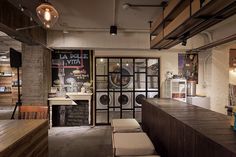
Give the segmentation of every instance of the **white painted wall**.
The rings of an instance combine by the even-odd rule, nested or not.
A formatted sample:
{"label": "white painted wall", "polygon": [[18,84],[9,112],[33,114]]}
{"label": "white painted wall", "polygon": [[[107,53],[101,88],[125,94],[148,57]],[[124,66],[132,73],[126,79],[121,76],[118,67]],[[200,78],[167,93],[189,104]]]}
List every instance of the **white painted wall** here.
{"label": "white painted wall", "polygon": [[198,70],[198,81],[196,94],[198,95],[207,96],[209,97],[210,95],[209,87],[211,87],[211,77],[212,65],[211,67],[212,61],[212,55],[211,51],[204,51],[199,53],[198,54],[198,59],[199,63]]}
{"label": "white painted wall", "polygon": [[48,37],[47,39],[48,47],[55,48],[73,48],[94,49],[145,49],[150,49],[149,33],[141,33],[143,32],[138,33],[126,32],[127,33],[121,32],[116,35],[118,36],[112,36],[107,32],[70,32],[67,34],[62,33],[62,31],[48,31]]}
{"label": "white painted wall", "polygon": [[95,56],[99,57],[102,56],[106,57],[109,56],[115,56],[120,57],[118,56],[131,57],[159,57],[161,62],[160,67],[161,68],[160,72],[161,78],[160,76],[161,92],[161,97],[165,96],[164,95],[164,87],[165,75],[167,71],[171,71],[175,74],[178,74],[178,53],[176,52],[156,51],[142,50],[135,50],[137,51],[131,50],[96,50],[95,52]]}
{"label": "white painted wall", "polygon": [[211,109],[218,112],[223,113],[225,113],[226,112],[225,107],[225,105],[228,105],[228,95],[229,75],[229,52],[228,54],[229,50],[224,48],[219,47],[221,48],[216,48],[212,49],[212,72],[211,79],[210,94],[209,92],[211,99]]}
{"label": "white painted wall", "polygon": [[229,72],[229,83],[235,85],[236,85],[236,71],[232,69],[230,69]]}
{"label": "white painted wall", "polygon": [[[197,86],[197,94],[205,95],[210,97],[211,105],[211,110],[225,114],[226,112],[225,105],[228,105],[228,87],[230,82],[236,84],[236,73],[229,71],[229,49],[236,47],[236,44],[233,42],[227,44],[216,47],[207,51],[201,52],[199,54],[199,83]],[[205,43],[206,44],[209,42],[218,40],[234,34],[236,34],[236,28],[235,30],[236,22],[236,16],[232,16],[232,17],[212,28],[208,29],[208,39],[206,37]],[[207,60],[206,65],[206,70],[204,74],[203,72],[204,60]],[[203,76],[205,76],[205,82],[204,84]],[[205,33],[204,36],[207,37]],[[209,59],[206,58],[209,57]]]}
{"label": "white painted wall", "polygon": [[[236,27],[236,16],[233,16],[225,22],[213,27],[209,29],[207,33],[203,33],[188,40],[187,45],[185,47],[180,44],[174,47],[173,49],[165,51],[149,50],[150,46],[149,36],[149,32],[138,32],[134,33],[128,32],[121,32],[116,36],[112,36],[107,32],[71,32],[68,34],[64,34],[60,31],[48,31],[48,47],[67,49],[72,48],[95,49],[95,56],[133,56],[160,57],[161,61],[161,97],[164,90],[163,86],[166,71],[173,71],[176,75],[178,72],[178,53],[184,52],[188,49],[196,48],[207,43],[236,33],[235,25]],[[224,107],[228,104],[228,86],[229,82],[236,82],[235,76],[229,72],[228,63],[228,55],[229,49],[233,47],[230,45],[225,46],[219,46],[211,50],[199,53],[199,83],[197,86],[197,94],[209,96],[211,100],[211,109],[218,112],[223,113],[226,111]],[[205,72],[203,72],[204,62],[206,63]]]}

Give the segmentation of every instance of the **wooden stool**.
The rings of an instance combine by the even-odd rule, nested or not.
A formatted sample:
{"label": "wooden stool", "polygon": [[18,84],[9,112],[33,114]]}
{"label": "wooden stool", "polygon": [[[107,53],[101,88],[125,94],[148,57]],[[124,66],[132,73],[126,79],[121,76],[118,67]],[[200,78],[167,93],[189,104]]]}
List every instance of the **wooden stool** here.
{"label": "wooden stool", "polygon": [[113,132],[138,132],[142,131],[141,127],[138,122],[134,119],[112,119],[111,125],[112,127]]}
{"label": "wooden stool", "polygon": [[143,156],[152,155],[155,153],[155,149],[151,141],[146,134],[147,133],[141,132],[136,132],[134,133],[113,133],[113,139],[112,137],[113,143],[113,150],[114,156]]}

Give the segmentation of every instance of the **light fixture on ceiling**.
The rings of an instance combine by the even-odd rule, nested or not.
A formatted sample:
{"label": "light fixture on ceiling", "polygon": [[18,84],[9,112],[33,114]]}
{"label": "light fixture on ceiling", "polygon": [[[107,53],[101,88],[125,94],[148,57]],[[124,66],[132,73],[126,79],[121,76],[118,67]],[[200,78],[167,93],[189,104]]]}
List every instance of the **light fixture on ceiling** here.
{"label": "light fixture on ceiling", "polygon": [[54,26],[53,25],[57,22],[59,15],[57,11],[53,5],[48,2],[44,1],[46,2],[40,4],[36,9],[36,12],[38,17],[42,23],[46,28],[50,28]]}
{"label": "light fixture on ceiling", "polygon": [[163,1],[161,4],[157,5],[152,5],[140,4],[136,4],[124,3],[122,6],[123,9],[127,9],[133,7],[161,7],[162,8],[166,6],[167,5],[167,1]]}
{"label": "light fixture on ceiling", "polygon": [[187,44],[187,39],[183,39],[182,42],[182,46],[186,46]]}
{"label": "light fixture on ceiling", "polygon": [[117,35],[117,26],[113,25],[111,26],[110,27],[110,34],[113,35]]}

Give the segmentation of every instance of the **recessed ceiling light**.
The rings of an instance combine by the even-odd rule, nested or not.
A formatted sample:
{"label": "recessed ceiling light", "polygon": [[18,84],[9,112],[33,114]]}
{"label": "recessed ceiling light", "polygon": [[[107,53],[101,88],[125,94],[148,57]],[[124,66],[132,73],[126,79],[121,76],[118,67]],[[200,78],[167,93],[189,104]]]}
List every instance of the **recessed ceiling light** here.
{"label": "recessed ceiling light", "polygon": [[70,32],[66,30],[63,30],[63,31],[64,34],[68,34]]}

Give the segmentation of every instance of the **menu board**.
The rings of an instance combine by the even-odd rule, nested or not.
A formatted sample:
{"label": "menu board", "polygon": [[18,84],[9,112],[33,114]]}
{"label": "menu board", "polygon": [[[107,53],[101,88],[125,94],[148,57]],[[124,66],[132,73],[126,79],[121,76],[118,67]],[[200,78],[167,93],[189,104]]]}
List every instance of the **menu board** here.
{"label": "menu board", "polygon": [[[55,50],[52,54],[52,84],[53,86],[61,84],[60,83],[60,79],[63,78],[64,80],[64,85],[68,84],[89,82],[91,78],[90,72],[91,73],[90,69],[91,67],[92,51],[88,50]],[[59,77],[62,76],[61,78]]]}

